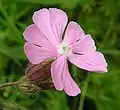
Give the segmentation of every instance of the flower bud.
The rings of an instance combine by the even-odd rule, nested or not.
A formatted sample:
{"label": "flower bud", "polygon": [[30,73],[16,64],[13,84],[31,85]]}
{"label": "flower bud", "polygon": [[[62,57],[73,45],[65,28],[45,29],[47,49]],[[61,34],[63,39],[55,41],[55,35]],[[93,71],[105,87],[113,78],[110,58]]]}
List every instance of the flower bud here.
{"label": "flower bud", "polygon": [[48,59],[44,61],[39,64],[33,65],[35,64],[29,64],[28,68],[26,70],[26,75],[28,79],[29,79],[32,84],[36,84],[37,85],[43,90],[49,89],[54,87],[52,81],[50,71],[51,73],[51,65],[54,60],[55,59]]}
{"label": "flower bud", "polygon": [[38,87],[38,86],[31,83],[28,78],[24,76],[25,77],[23,77],[19,80],[19,84],[17,86],[20,91],[26,93],[36,93],[40,91],[40,87]]}

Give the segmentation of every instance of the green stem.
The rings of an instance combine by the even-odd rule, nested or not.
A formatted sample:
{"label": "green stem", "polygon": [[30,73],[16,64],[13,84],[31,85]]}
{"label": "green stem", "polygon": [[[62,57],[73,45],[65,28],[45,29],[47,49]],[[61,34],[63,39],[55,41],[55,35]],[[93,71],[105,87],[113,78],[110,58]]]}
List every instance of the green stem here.
{"label": "green stem", "polygon": [[89,81],[89,73],[87,73],[87,74],[84,85],[82,90],[80,99],[79,108],[78,110],[83,110],[84,103],[85,97],[85,96],[87,89]]}
{"label": "green stem", "polygon": [[13,86],[17,86],[18,84],[18,82],[7,82],[9,83],[0,84],[0,90],[5,88],[6,87]]}
{"label": "green stem", "polygon": [[29,110],[27,109],[26,109],[17,105],[18,104],[12,104],[4,102],[0,102],[0,107],[2,107],[0,110]]}

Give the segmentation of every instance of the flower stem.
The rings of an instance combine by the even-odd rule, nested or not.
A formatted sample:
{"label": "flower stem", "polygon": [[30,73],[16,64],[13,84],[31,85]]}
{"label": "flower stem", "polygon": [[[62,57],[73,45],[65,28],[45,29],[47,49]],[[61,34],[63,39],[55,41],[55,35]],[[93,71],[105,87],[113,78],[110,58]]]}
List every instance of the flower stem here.
{"label": "flower stem", "polygon": [[19,82],[7,82],[9,83],[0,84],[0,90],[6,88],[4,87],[14,86],[18,85]]}
{"label": "flower stem", "polygon": [[29,110],[24,108],[20,106],[18,106],[18,105],[14,103],[10,103],[2,102],[0,100],[0,110]]}
{"label": "flower stem", "polygon": [[87,89],[89,81],[89,73],[87,73],[86,78],[84,82],[85,82],[82,90],[80,99],[79,108],[78,110],[83,110],[84,103],[85,97],[85,96]]}

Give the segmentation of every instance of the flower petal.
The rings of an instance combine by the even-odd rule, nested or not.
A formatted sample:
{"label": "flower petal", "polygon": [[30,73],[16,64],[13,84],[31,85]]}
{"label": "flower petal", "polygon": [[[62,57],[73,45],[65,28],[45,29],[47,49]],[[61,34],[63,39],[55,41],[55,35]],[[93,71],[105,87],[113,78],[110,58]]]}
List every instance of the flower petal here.
{"label": "flower petal", "polygon": [[65,12],[59,9],[54,8],[50,8],[49,10],[50,12],[50,16],[52,28],[54,33],[56,37],[56,39],[57,37],[60,42],[62,41],[62,36],[65,28],[68,21],[68,18]]}
{"label": "flower petal", "polygon": [[61,11],[63,10],[55,9],[56,8],[52,9],[52,7],[50,10],[46,9],[42,9],[34,13],[33,18],[33,22],[37,25],[40,30],[50,42],[54,45],[58,45],[60,42],[60,38],[61,40],[62,36],[65,26],[67,22],[67,17],[65,13],[66,12]]}
{"label": "flower petal", "polygon": [[59,56],[61,57],[58,57],[58,59],[52,63],[51,68],[51,74],[54,85],[56,89],[61,91],[62,89],[63,91],[63,86],[62,75],[64,66],[64,62],[65,58],[63,56]]}
{"label": "flower petal", "polygon": [[26,41],[27,41],[34,44],[45,47],[45,48],[50,49],[54,51],[55,49],[53,48],[55,48],[46,38],[40,31],[38,27],[34,24],[33,24],[29,26],[25,29],[25,30],[23,34]]}
{"label": "flower petal", "polygon": [[70,44],[74,43],[80,39],[85,36],[85,34],[82,28],[75,22],[71,21],[68,25],[65,33],[65,38],[64,36],[63,42],[68,43],[66,44]]}
{"label": "flower petal", "polygon": [[67,94],[71,96],[75,96],[80,93],[80,89],[79,88],[70,75],[69,71],[68,70],[67,60],[64,56],[60,56],[57,60],[52,63],[51,68],[51,74],[55,88],[58,90],[60,90],[60,91],[64,89],[64,90]]}
{"label": "flower petal", "polygon": [[45,36],[52,44],[56,45],[60,42],[58,41],[57,41],[56,37],[53,32],[51,26],[50,18],[50,14],[48,9],[42,9],[36,12],[34,12],[33,18],[33,22],[37,25],[40,30]]}
{"label": "flower petal", "polygon": [[87,35],[80,40],[72,45],[72,49],[73,53],[83,54],[87,54],[88,52],[92,52],[96,50],[95,42],[94,41],[91,36],[92,35]]}
{"label": "flower petal", "polygon": [[98,52],[94,52],[84,55],[73,54],[71,57],[70,59],[69,57],[70,62],[74,64],[80,68],[90,71],[99,72],[103,73],[101,72],[107,72],[107,64],[105,59],[102,53]]}
{"label": "flower petal", "polygon": [[29,60],[32,64],[36,64],[40,63],[45,60],[49,58],[54,58],[56,55],[56,53],[49,51],[42,47],[37,46],[31,43],[27,43],[29,42],[25,43],[24,48],[24,50]]}
{"label": "flower petal", "polygon": [[64,69],[62,77],[63,80],[64,90],[67,94],[67,95],[71,96],[75,96],[79,94],[81,91],[77,84],[75,82],[72,78],[70,74],[68,69],[68,65],[66,61],[65,64]]}

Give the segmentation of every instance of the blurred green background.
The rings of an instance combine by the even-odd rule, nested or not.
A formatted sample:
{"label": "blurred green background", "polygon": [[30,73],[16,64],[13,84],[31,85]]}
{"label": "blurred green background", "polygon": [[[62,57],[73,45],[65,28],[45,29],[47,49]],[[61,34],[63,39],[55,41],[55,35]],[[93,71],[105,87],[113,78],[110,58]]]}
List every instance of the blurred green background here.
{"label": "blurred green background", "polygon": [[[91,34],[96,42],[96,47],[97,45],[99,51],[103,52],[108,63],[108,73],[103,74],[97,73],[89,73],[90,76],[88,86],[86,93],[85,101],[83,110],[120,110],[120,0],[0,0],[0,84],[2,83],[15,81],[25,74],[24,72],[28,62],[23,50],[24,41],[22,33],[27,26],[32,23],[32,17],[33,13],[41,8],[46,7],[46,8],[53,7],[59,8],[64,10],[69,16],[69,20],[73,20],[80,24],[85,31],[87,33]],[[60,92],[51,90],[45,92],[41,92],[33,95],[29,95],[20,93],[15,89],[10,87],[0,91],[0,103],[1,101],[7,104],[13,104],[13,106],[19,107],[23,110],[78,110],[80,95],[76,97],[70,97],[64,94],[64,92]],[[70,70],[74,78],[79,84],[81,88],[83,88],[85,76],[84,72],[72,65]],[[13,110],[13,109],[4,109],[7,110]],[[20,110],[20,109],[14,109],[16,110]]]}

